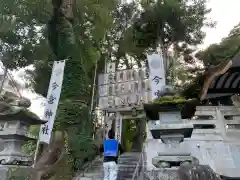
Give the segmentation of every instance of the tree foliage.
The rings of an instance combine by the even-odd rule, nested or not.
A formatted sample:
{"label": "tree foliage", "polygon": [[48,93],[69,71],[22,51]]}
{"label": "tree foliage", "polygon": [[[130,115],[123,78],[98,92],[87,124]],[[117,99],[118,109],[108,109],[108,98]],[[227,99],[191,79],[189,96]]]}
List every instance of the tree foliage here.
{"label": "tree foliage", "polygon": [[[196,57],[202,61],[206,67],[210,65],[215,65],[219,64],[222,60],[226,60],[233,57],[231,57],[238,48],[240,45],[240,23],[239,23],[232,29],[227,37],[223,38],[221,42],[217,44],[213,44],[211,45],[206,49],[202,51],[199,51],[196,55]],[[237,54],[238,56],[240,53],[239,51]]]}
{"label": "tree foliage", "polygon": [[145,49],[149,49],[150,48],[155,49],[158,44],[161,44],[163,49],[167,49],[173,47],[179,53],[185,56],[185,60],[191,60],[189,55],[193,52],[195,46],[201,43],[206,34],[202,30],[202,26],[211,26],[214,24],[208,20],[205,15],[209,13],[211,10],[206,8],[206,0],[188,1],[182,0],[178,1],[172,0],[160,0],[158,1],[142,1],[142,5],[144,9],[140,16],[136,20],[134,24],[134,28],[135,32],[134,35],[134,39],[137,45]]}
{"label": "tree foliage", "polygon": [[[155,51],[157,46],[161,43],[165,53],[171,46],[179,54],[187,55],[184,59],[191,63],[189,55],[197,44],[201,43],[205,35],[202,30],[202,27],[212,25],[205,16],[210,10],[206,9],[206,0],[196,0],[192,1],[182,0],[177,1],[175,0],[142,1],[121,5],[115,0],[80,0],[73,1],[73,7],[70,14],[65,14],[61,12],[61,8],[55,3],[61,1],[55,0],[0,0],[0,38],[1,52],[4,65],[11,69],[15,69],[32,65],[34,66],[34,70],[28,71],[27,76],[34,91],[46,97],[51,71],[53,61],[68,58],[66,65],[60,104],[57,114],[56,127],[67,131],[69,139],[69,153],[74,163],[75,168],[79,168],[85,158],[89,156],[90,150],[85,149],[93,146],[91,140],[93,127],[93,120],[89,118],[89,105],[91,101],[95,67],[97,64],[97,72],[103,72],[104,68],[105,62],[112,61],[116,62],[118,68],[132,68],[134,65],[140,67],[146,58],[145,54],[150,51]],[[140,122],[138,127],[144,127]]]}
{"label": "tree foliage", "polygon": [[48,0],[42,0],[44,1],[36,0],[25,0],[21,1],[15,0],[8,0],[10,1],[1,0],[0,5],[1,15],[0,13],[1,24],[0,39],[1,55],[3,56],[2,60],[5,66],[6,66],[10,69],[16,69],[14,68],[24,67],[34,63],[34,61],[38,59],[41,60],[45,57],[45,53],[48,50],[46,46],[42,46],[43,36],[40,34],[45,33],[38,27],[44,26],[51,14],[51,6],[49,6]]}
{"label": "tree foliage", "polygon": [[[206,68],[212,65],[214,66],[220,64],[222,61],[227,60],[230,58],[233,58],[234,55],[240,55],[239,46],[240,48],[240,24],[236,24],[230,32],[227,37],[223,38],[220,43],[216,44],[212,44],[204,50],[200,51],[195,55],[203,64],[205,68]],[[201,88],[200,84],[204,83],[203,82],[203,71],[199,71],[197,76],[191,83],[186,86],[184,92],[183,90],[183,95],[186,97],[191,98],[195,98],[199,95]],[[224,98],[222,98],[222,102],[225,104],[229,104],[228,100]]]}

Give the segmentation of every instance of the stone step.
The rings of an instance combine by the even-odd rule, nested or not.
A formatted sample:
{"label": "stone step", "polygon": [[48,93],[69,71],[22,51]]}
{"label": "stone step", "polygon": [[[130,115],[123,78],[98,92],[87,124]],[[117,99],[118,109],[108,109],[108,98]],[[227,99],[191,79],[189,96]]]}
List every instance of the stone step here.
{"label": "stone step", "polygon": [[138,163],[141,156],[141,153],[136,152],[134,153],[125,153],[119,157],[118,164],[118,175],[117,180],[121,180],[132,179],[134,173]]}
{"label": "stone step", "polygon": [[104,175],[103,174],[103,170],[102,172],[100,171],[98,172],[86,172],[81,176],[87,177],[100,176]]}
{"label": "stone step", "polygon": [[[118,175],[118,177],[126,179],[127,178],[132,178],[134,171],[133,172],[127,171],[123,172],[125,171],[120,172],[119,170]],[[118,178],[118,180],[119,180],[119,179]]]}
{"label": "stone step", "polygon": [[[118,166],[118,176],[117,180],[132,180],[132,176],[135,170],[138,163],[140,157],[140,153],[125,153],[119,157]],[[103,180],[104,173],[103,168],[103,158],[96,160],[92,163],[90,168],[88,168],[85,172],[78,175],[74,180]]]}
{"label": "stone step", "polygon": [[73,180],[103,180],[103,160],[102,156],[100,159],[99,157],[94,160],[93,160],[91,164],[88,165],[90,166],[86,168],[84,172],[83,171],[78,174]]}
{"label": "stone step", "polygon": [[103,178],[97,178],[83,177],[78,177],[75,179],[73,180],[103,180]]}
{"label": "stone step", "polygon": [[87,169],[85,172],[90,172],[95,171],[93,172],[103,170],[103,166],[98,166],[100,167],[95,167]]}

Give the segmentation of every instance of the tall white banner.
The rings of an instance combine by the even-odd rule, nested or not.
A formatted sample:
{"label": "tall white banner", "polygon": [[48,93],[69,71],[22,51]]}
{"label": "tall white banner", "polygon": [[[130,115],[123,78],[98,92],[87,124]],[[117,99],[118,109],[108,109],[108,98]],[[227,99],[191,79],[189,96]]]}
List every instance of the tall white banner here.
{"label": "tall white banner", "polygon": [[61,93],[63,78],[64,74],[65,60],[61,60],[63,61],[55,61],[53,65],[52,73],[50,81],[49,86],[47,97],[47,100],[44,112],[44,119],[48,122],[41,126],[39,134],[39,142],[44,142],[49,144],[53,127],[54,122],[57,110],[60,97]]}
{"label": "tall white banner", "polygon": [[153,100],[159,97],[162,91],[163,91],[163,87],[164,87],[166,83],[165,76],[165,70],[164,66],[163,57],[161,53],[159,54],[155,54],[147,55],[148,62],[149,68],[149,77],[151,89],[152,99]]}
{"label": "tall white banner", "polygon": [[115,139],[117,139],[121,144],[121,140],[122,128],[122,117],[119,111],[118,113],[117,111],[116,115],[115,130],[116,128],[115,135]]}

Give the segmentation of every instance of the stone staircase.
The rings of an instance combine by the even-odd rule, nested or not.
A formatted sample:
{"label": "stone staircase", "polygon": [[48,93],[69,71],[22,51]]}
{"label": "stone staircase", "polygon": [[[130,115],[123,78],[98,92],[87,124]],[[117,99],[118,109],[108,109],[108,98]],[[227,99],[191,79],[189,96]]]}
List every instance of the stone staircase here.
{"label": "stone staircase", "polygon": [[[124,153],[119,157],[118,164],[118,175],[117,180],[133,180],[133,174],[139,172],[135,172],[137,166],[141,157],[141,153],[139,152],[127,152],[129,153]],[[73,180],[103,180],[104,175],[103,172],[103,157],[100,158],[98,157],[86,168],[84,172],[80,172]],[[134,180],[140,180],[137,176]]]}
{"label": "stone staircase", "polygon": [[[117,180],[132,180],[133,178],[133,175],[134,173],[138,173],[139,172],[135,172],[137,166],[141,157],[141,153],[139,152],[127,152],[129,153],[125,153],[120,156],[118,162],[118,175]],[[140,178],[136,177],[133,179],[138,179]],[[138,170],[142,171],[139,169],[138,169]]]}
{"label": "stone staircase", "polygon": [[97,157],[90,165],[86,168],[84,172],[80,172],[73,180],[102,180],[103,178],[103,158],[101,157]]}

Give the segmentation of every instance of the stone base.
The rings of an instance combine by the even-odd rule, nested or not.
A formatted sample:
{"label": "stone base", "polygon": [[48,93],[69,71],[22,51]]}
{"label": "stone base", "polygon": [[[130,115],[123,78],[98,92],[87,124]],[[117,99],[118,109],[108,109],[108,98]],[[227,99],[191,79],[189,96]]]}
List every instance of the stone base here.
{"label": "stone base", "polygon": [[[184,180],[188,179],[197,180],[221,180],[219,177],[209,166],[205,165],[187,165],[177,168],[161,168],[150,171],[146,171],[144,174],[144,180]],[[231,178],[227,179],[229,180]]]}
{"label": "stone base", "polygon": [[31,167],[17,166],[6,166],[0,165],[0,180],[24,180],[29,179],[30,175],[31,171],[32,173],[32,169]]}
{"label": "stone base", "polygon": [[222,177],[226,177],[222,179],[240,179],[240,169],[236,168],[216,168],[215,172],[222,176]]}
{"label": "stone base", "polygon": [[179,180],[179,175],[178,177],[177,169],[175,168],[168,168],[164,169],[158,169],[150,171],[145,172],[144,175],[144,180],[150,180],[154,179],[159,180]]}
{"label": "stone base", "polygon": [[[186,163],[195,164],[193,157],[189,156],[183,156],[179,155],[181,156],[164,156],[156,157],[152,159],[152,164],[156,167],[161,168],[159,167],[166,168],[170,168],[172,165],[173,163],[176,167],[176,165],[180,166],[182,164]],[[167,166],[165,167],[163,166]]]}

